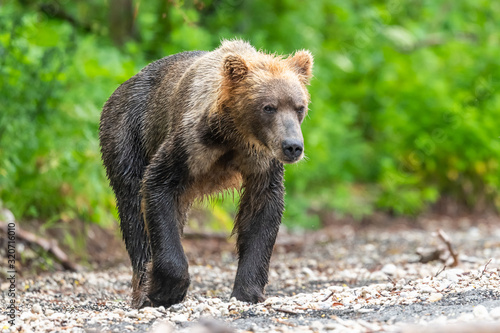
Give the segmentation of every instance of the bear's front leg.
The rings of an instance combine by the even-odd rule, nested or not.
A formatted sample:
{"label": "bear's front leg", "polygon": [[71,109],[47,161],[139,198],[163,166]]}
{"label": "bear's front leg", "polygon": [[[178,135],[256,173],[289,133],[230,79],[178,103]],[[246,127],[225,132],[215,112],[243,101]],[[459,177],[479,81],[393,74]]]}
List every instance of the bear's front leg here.
{"label": "bear's front leg", "polygon": [[187,166],[175,164],[176,158],[160,153],[148,167],[143,184],[143,209],[152,255],[152,260],[148,267],[147,274],[146,293],[153,306],[163,306],[167,307],[182,301],[186,295],[190,282],[188,270],[188,262],[182,247],[180,235],[186,213],[185,206],[181,204],[181,198],[187,182]]}
{"label": "bear's front leg", "polygon": [[239,262],[233,290],[232,296],[241,301],[256,303],[264,300],[264,288],[268,281],[269,264],[284,209],[283,165],[277,161],[273,161],[272,166],[263,174],[256,174],[245,177],[243,185],[244,189],[241,199],[235,227],[238,234],[237,239],[237,248],[239,256]]}

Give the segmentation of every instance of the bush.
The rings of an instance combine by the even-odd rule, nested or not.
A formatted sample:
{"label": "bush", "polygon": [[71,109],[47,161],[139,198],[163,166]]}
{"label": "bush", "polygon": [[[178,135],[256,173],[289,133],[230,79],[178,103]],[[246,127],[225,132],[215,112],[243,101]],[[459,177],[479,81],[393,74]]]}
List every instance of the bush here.
{"label": "bush", "polygon": [[[306,227],[319,227],[318,212],[330,210],[360,218],[377,210],[414,215],[426,210],[440,198],[449,197],[471,209],[498,209],[500,205],[499,152],[500,102],[498,93],[500,69],[497,51],[500,38],[494,18],[500,16],[500,8],[487,1],[412,0],[407,3],[360,0],[349,2],[326,0],[308,2],[286,1],[262,1],[205,0],[196,2],[156,1],[136,3],[135,36],[118,48],[110,41],[105,4],[93,2],[63,5],[65,15],[43,15],[39,1],[24,1],[23,5],[10,3],[0,7],[1,94],[0,137],[0,199],[20,218],[40,218],[46,220],[69,220],[77,218],[99,223],[110,222],[114,204],[100,161],[97,137],[100,109],[113,90],[147,63],[163,56],[191,49],[214,49],[222,38],[243,37],[259,48],[288,54],[299,48],[309,48],[315,56],[315,75],[310,88],[312,99],[309,116],[303,125],[307,160],[286,168],[287,201],[286,223]],[[226,227],[228,216],[234,214],[227,204],[217,204],[216,218]]]}

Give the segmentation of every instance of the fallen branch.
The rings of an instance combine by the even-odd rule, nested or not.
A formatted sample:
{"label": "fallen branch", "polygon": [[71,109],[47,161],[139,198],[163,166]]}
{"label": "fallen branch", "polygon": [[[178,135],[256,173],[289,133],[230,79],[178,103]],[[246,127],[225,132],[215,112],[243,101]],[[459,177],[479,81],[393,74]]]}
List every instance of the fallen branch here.
{"label": "fallen branch", "polygon": [[486,272],[487,266],[491,263],[492,259],[491,257],[487,263],[486,263],[484,268],[480,276],[476,278],[478,279],[477,280],[481,279],[485,272]]}
{"label": "fallen branch", "polygon": [[325,297],[322,301],[323,302],[327,301],[330,297],[334,295],[334,294],[333,290],[329,295]]}
{"label": "fallen branch", "polygon": [[392,283],[394,288],[396,287],[396,283],[391,277],[386,274],[386,277],[388,280],[389,281]]}
{"label": "fallen branch", "polygon": [[456,267],[459,263],[458,255],[457,254],[453,249],[450,238],[449,237],[442,229],[439,229],[437,235],[438,233],[438,236],[446,245],[451,256],[453,260],[453,261],[450,265],[450,267]]}
{"label": "fallen branch", "polygon": [[444,265],[435,275],[434,277],[436,277],[442,273],[446,268],[446,265]]}
{"label": "fallen branch", "polygon": [[[36,245],[40,247],[57,259],[66,270],[75,271],[79,271],[79,266],[69,260],[68,256],[60,248],[55,240],[50,240],[43,238],[28,231],[21,229],[18,224],[16,224],[15,231],[15,236],[17,240],[23,241],[27,243]],[[6,222],[0,220],[0,229],[6,233],[8,232],[8,226]]]}
{"label": "fallen branch", "polygon": [[283,312],[284,313],[297,315],[298,313],[291,310],[284,309],[280,308],[272,307],[272,309],[279,312]]}

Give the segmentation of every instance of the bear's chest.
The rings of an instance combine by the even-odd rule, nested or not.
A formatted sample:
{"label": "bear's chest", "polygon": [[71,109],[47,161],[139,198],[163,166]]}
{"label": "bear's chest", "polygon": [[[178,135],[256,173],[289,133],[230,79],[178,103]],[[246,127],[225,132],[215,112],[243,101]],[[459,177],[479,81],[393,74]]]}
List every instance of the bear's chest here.
{"label": "bear's chest", "polygon": [[231,151],[223,154],[201,172],[195,175],[191,184],[189,192],[189,196],[198,198],[208,196],[228,190],[240,189],[242,180],[242,176],[239,170],[239,160],[234,152]]}

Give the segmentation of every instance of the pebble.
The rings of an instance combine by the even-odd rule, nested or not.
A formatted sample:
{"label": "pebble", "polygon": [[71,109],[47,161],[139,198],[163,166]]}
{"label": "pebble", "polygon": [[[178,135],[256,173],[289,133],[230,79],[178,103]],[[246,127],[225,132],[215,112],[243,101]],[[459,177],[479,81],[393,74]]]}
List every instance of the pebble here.
{"label": "pebble", "polygon": [[125,312],[124,310],[120,308],[117,308],[113,310],[113,312],[121,316],[122,316],[126,313]]}
{"label": "pebble", "polygon": [[492,319],[496,320],[500,319],[500,307],[496,307],[492,309],[491,309],[489,313],[489,315]]}
{"label": "pebble", "polygon": [[423,285],[419,285],[418,288],[422,293],[427,293],[431,294],[435,292],[436,290],[436,289],[428,285],[424,284]]}
{"label": "pebble", "polygon": [[[184,305],[182,304],[175,304],[173,305],[168,309],[172,312],[177,312],[181,311],[184,307]],[[165,309],[164,309],[160,311],[165,311]]]}
{"label": "pebble", "polygon": [[175,315],[171,317],[171,321],[176,322],[184,322],[188,320],[188,316],[184,314],[175,314]]}
{"label": "pebble", "polygon": [[65,314],[63,313],[53,313],[50,317],[51,320],[61,320],[65,318]]}
{"label": "pebble", "polygon": [[129,311],[126,315],[127,317],[132,318],[138,318],[138,311],[136,310],[133,310]]}
{"label": "pebble", "polygon": [[444,296],[440,293],[433,293],[429,296],[428,301],[431,302],[436,302],[442,299],[443,297]]}
{"label": "pebble", "polygon": [[316,275],[311,269],[307,267],[303,267],[301,271],[307,275],[309,279],[316,279]]}
{"label": "pebble", "polygon": [[31,312],[23,312],[22,314],[21,312],[20,319],[26,321],[30,321],[31,319],[36,318]]}
{"label": "pebble", "polygon": [[490,316],[488,311],[485,306],[481,305],[478,305],[474,307],[473,312],[474,316],[479,319],[486,319]]}
{"label": "pebble", "polygon": [[[381,322],[367,318],[362,313],[369,313],[370,318],[375,318],[377,312],[384,313],[384,304],[388,308],[395,305],[438,301],[467,290],[500,290],[499,263],[490,262],[482,279],[477,279],[478,272],[482,272],[490,257],[500,257],[500,248],[491,246],[488,252],[484,252],[480,241],[471,243],[465,233],[450,234],[457,248],[476,257],[476,261],[463,261],[458,268],[444,270],[436,276],[443,266],[439,261],[425,264],[411,262],[413,255],[409,249],[429,242],[429,235],[423,231],[402,232],[398,234],[380,231],[372,235],[357,236],[349,230],[340,231],[335,241],[325,242],[320,246],[311,246],[297,252],[284,252],[278,247],[271,263],[271,284],[268,288],[269,297],[264,303],[250,304],[229,297],[236,270],[236,260],[227,259],[228,265],[222,265],[217,262],[190,266],[192,285],[184,302],[165,309],[147,307],[138,311],[129,307],[131,269],[127,266],[119,266],[109,270],[71,273],[57,272],[19,282],[20,286],[30,286],[21,292],[16,332],[47,332],[67,330],[80,333],[97,327],[103,331],[139,331],[188,333],[193,332],[211,332],[205,325],[195,325],[210,317],[254,332],[315,332],[336,331],[341,332],[400,331],[395,320],[391,319]],[[460,322],[473,322],[481,320],[500,320],[500,306],[489,309],[486,302],[462,313],[421,316],[414,321],[422,324]],[[336,319],[334,315],[337,310],[358,313],[356,319]],[[355,246],[359,251],[352,251],[354,240],[365,242],[371,246]],[[496,234],[479,228],[483,240]],[[7,300],[6,292],[2,288],[0,302]],[[9,325],[1,332],[15,332]],[[0,322],[6,322],[7,317],[0,313]],[[495,239],[491,238],[490,243],[497,244]],[[260,319],[257,325],[252,319]],[[318,312],[326,315],[320,318]]]}
{"label": "pebble", "polygon": [[314,330],[319,330],[323,329],[324,326],[323,323],[317,320],[315,321],[313,321],[310,325],[310,327]]}
{"label": "pebble", "polygon": [[173,333],[174,329],[171,324],[165,321],[159,321],[153,324],[153,326],[152,333]]}
{"label": "pebble", "polygon": [[40,305],[36,303],[32,306],[31,310],[33,313],[38,314],[42,312],[42,309]]}
{"label": "pebble", "polygon": [[381,271],[385,274],[390,275],[395,275],[398,270],[396,266],[393,264],[392,263],[384,265]]}

